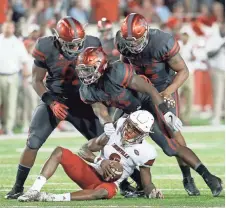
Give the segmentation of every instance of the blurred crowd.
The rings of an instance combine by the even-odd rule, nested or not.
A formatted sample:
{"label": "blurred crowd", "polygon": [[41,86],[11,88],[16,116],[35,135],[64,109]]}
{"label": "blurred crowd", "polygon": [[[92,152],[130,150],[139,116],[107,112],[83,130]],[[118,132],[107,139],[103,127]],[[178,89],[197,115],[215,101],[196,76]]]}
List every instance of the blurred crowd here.
{"label": "blurred crowd", "polygon": [[[31,52],[37,39],[42,36],[47,35],[52,35],[52,30],[60,18],[67,15],[72,16],[86,26],[87,30],[93,34],[98,34],[97,22],[103,17],[107,18],[111,24],[112,35],[119,29],[121,20],[129,13],[134,12],[142,14],[150,24],[151,27],[158,28],[172,34],[178,39],[180,46],[180,52],[186,63],[190,71],[190,77],[180,89],[181,110],[181,117],[185,124],[189,125],[192,118],[197,117],[204,119],[208,119],[212,125],[219,125],[224,117],[224,109],[225,57],[225,40],[224,36],[225,28],[224,22],[225,16],[225,0],[109,0],[1,0],[0,9],[0,110],[0,128],[4,134],[13,134],[13,130],[18,127],[22,129],[23,132],[27,132],[32,113],[38,102],[38,98],[31,85],[31,78],[33,58],[32,59]],[[119,54],[115,50],[112,54],[118,57]],[[65,127],[59,127],[61,130]]]}

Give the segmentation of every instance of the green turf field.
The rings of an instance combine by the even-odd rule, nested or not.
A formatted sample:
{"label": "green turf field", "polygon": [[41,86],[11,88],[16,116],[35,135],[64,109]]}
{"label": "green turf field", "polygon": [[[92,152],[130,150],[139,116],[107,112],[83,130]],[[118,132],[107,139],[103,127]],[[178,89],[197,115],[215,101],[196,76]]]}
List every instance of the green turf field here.
{"label": "green turf field", "polygon": [[[224,191],[219,198],[213,198],[210,191],[203,181],[202,178],[193,171],[192,174],[195,178],[196,183],[200,190],[202,196],[196,197],[189,197],[185,192],[181,182],[182,178],[178,167],[175,158],[169,158],[165,156],[159,148],[157,148],[158,153],[158,157],[152,169],[154,182],[158,188],[162,189],[165,196],[165,200],[135,199],[124,199],[119,195],[110,200],[74,202],[67,202],[55,203],[51,202],[47,203],[20,203],[15,200],[8,200],[4,199],[5,193],[9,191],[14,181],[19,157],[24,145],[26,138],[24,140],[20,139],[6,140],[0,140],[0,207],[42,207],[46,206],[51,207],[107,207],[111,206],[126,207],[140,207],[144,206],[153,207],[225,207]],[[216,174],[225,180],[224,149],[224,132],[194,133],[190,132],[185,134],[188,145],[195,151],[214,174]],[[38,157],[26,183],[25,190],[33,183],[43,164],[55,147],[60,145],[76,151],[85,141],[84,138],[76,137],[58,139],[50,138],[39,152]],[[58,193],[73,191],[77,190],[78,188],[63,172],[60,166],[55,174],[44,187],[43,191]]]}

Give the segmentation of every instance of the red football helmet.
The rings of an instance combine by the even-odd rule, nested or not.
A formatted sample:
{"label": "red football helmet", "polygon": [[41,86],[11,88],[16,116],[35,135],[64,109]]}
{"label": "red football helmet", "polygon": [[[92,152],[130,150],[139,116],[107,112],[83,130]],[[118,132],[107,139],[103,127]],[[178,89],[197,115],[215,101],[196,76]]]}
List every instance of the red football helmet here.
{"label": "red football helmet", "polygon": [[83,52],[79,54],[76,65],[76,70],[79,77],[83,84],[88,85],[93,83],[97,81],[102,75],[107,65],[107,55],[106,55],[101,47],[96,48],[94,47],[88,47],[90,48],[86,48]]}
{"label": "red football helmet", "polygon": [[106,39],[108,40],[112,38],[113,36],[112,25],[111,21],[107,19],[104,16],[102,19],[98,21],[97,25],[98,29],[98,31],[100,34],[100,38],[102,39]]}
{"label": "red football helmet", "polygon": [[125,40],[125,43],[128,49],[133,53],[139,53],[145,48],[148,43],[148,27],[149,29],[148,24],[144,17],[142,15],[134,13],[131,13],[126,17],[121,25],[121,30],[120,28],[122,38]]}
{"label": "red football helmet", "polygon": [[84,48],[85,32],[83,27],[80,22],[73,18],[69,16],[62,18],[57,24],[55,32],[55,34],[57,38],[61,45],[61,48],[64,54],[68,59],[73,58],[77,56]]}

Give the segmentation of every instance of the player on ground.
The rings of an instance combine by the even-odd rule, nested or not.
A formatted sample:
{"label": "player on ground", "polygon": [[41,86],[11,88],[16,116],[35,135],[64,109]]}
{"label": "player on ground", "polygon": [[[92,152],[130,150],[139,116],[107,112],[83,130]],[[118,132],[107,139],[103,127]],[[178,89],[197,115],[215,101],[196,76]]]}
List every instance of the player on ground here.
{"label": "player on ground", "polygon": [[[163,198],[163,195],[160,190],[156,189],[152,181],[150,169],[157,155],[155,148],[144,139],[151,132],[154,121],[154,117],[147,111],[140,110],[131,114],[126,118],[120,118],[117,122],[116,130],[110,137],[110,138],[103,134],[97,138],[91,140],[87,143],[83,145],[78,154],[79,155],[73,154],[70,150],[59,147],[56,148],[44,166],[40,174],[30,189],[23,195],[18,198],[19,201],[62,201],[81,200],[108,199],[112,198],[115,194],[119,183],[124,179],[129,177],[137,166],[140,168],[141,178],[145,192],[145,196],[149,198]],[[53,194],[40,192],[41,189],[46,182],[55,172],[60,163],[68,176],[84,190],[77,191],[77,192],[61,194]],[[110,167],[114,167],[114,163],[111,161],[117,161],[121,163],[123,167],[123,172],[120,178],[115,182],[107,182],[114,173]],[[96,156],[92,153],[101,151],[100,155]],[[90,163],[90,165],[80,158],[81,157]]]}
{"label": "player on ground", "polygon": [[175,156],[179,158],[191,167],[202,176],[204,180],[212,192],[213,196],[218,196],[222,190],[221,179],[211,174],[205,166],[201,162],[192,150],[183,145],[180,145],[174,137],[174,132],[180,131],[182,124],[179,118],[178,118],[170,111],[160,95],[157,90],[138,75],[136,75],[131,67],[119,61],[111,63],[107,62],[106,54],[103,52],[102,48],[88,48],[79,55],[77,62],[76,69],[80,78],[83,83],[81,86],[80,91],[81,98],[84,102],[91,103],[95,113],[103,124],[107,135],[110,135],[116,130],[109,115],[107,110],[107,106],[114,106],[121,109],[126,113],[134,112],[138,109],[143,109],[152,113],[155,119],[153,127],[153,132],[150,136],[162,149],[167,156]]}
{"label": "player on ground", "polygon": [[[125,64],[129,64],[134,70],[135,68],[137,74],[141,74],[146,76],[162,96],[166,99],[171,99],[175,100],[176,108],[173,105],[169,110],[178,116],[179,114],[179,103],[177,90],[185,81],[189,77],[189,72],[185,63],[179,53],[179,45],[173,36],[158,29],[152,29],[148,27],[148,24],[143,16],[135,13],[130,13],[125,19],[121,25],[121,29],[117,32],[115,41],[117,49],[121,54],[121,59]],[[191,175],[189,166],[178,158],[177,158],[183,177],[183,185],[189,196],[196,196],[201,194],[196,187],[193,179]],[[180,145],[186,146],[185,140],[180,131],[174,132],[174,137]]]}
{"label": "player on ground", "polygon": [[[17,172],[16,181],[12,189],[5,197],[9,199],[15,199],[23,193],[23,186],[31,168],[34,164],[37,153],[40,148],[61,120],[66,120],[73,124],[87,139],[90,139],[100,135],[104,131],[93,111],[91,106],[84,104],[80,99],[79,92],[80,82],[74,70],[76,57],[82,51],[87,47],[92,46],[99,47],[101,44],[98,38],[92,36],[86,35],[83,26],[76,20],[71,17],[65,17],[58,22],[54,36],[43,37],[38,40],[33,51],[34,62],[32,74],[32,83],[33,87],[42,100],[35,110],[30,125],[29,133],[25,149],[21,156]],[[46,83],[42,82],[47,74]]]}

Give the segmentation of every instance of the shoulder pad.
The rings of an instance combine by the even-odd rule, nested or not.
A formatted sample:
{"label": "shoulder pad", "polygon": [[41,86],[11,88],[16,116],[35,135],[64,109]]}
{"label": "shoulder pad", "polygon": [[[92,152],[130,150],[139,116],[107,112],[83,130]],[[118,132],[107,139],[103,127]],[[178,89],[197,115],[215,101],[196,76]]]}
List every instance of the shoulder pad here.
{"label": "shoulder pad", "polygon": [[35,59],[43,62],[48,58],[52,51],[54,44],[54,37],[52,36],[45,36],[47,37],[42,37],[37,40],[34,48],[32,52],[32,55]]}
{"label": "shoulder pad", "polygon": [[154,30],[150,31],[151,44],[154,50],[153,52],[154,58],[158,61],[164,61],[168,60],[179,52],[180,48],[178,43],[176,39],[170,34],[162,31],[160,30]]}
{"label": "shoulder pad", "polygon": [[112,63],[109,68],[109,73],[107,73],[108,75],[109,80],[114,83],[118,85],[126,88],[129,84],[132,79],[133,75],[134,75],[134,71],[133,70],[130,66],[130,65],[122,63],[122,62],[118,60]]}
{"label": "shoulder pad", "polygon": [[137,156],[135,159],[135,162],[137,166],[141,166],[150,167],[154,163],[156,156],[157,158],[157,153],[155,147],[147,142],[145,139],[142,143],[134,147],[134,153],[138,155]]}
{"label": "shoulder pad", "polygon": [[82,84],[79,90],[81,100],[85,103],[87,104],[91,104],[95,103],[92,98],[92,96],[90,92],[89,91],[87,86]]}
{"label": "shoulder pad", "polygon": [[85,41],[85,48],[90,47],[101,47],[101,43],[99,39],[99,38],[93,36],[87,35]]}

